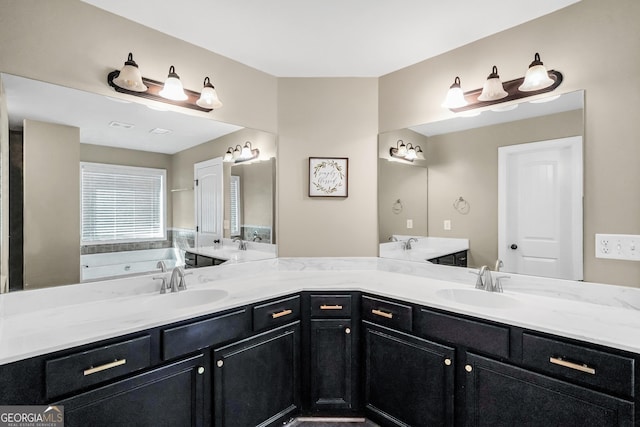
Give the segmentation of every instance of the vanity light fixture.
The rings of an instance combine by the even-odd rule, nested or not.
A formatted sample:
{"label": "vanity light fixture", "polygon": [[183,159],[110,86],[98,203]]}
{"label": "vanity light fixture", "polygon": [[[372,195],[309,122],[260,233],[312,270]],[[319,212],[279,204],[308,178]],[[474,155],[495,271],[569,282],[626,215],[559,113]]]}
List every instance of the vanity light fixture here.
{"label": "vanity light fixture", "polygon": [[424,160],[424,153],[419,145],[414,147],[411,143],[406,144],[401,140],[397,140],[397,147],[390,147],[390,154],[392,157],[399,158],[412,162],[416,159]]}
{"label": "vanity light fixture", "polygon": [[258,158],[260,153],[258,148],[253,149],[250,141],[246,141],[244,146],[236,145],[235,150],[233,147],[229,147],[224,156],[223,159],[224,162],[231,162],[238,163],[256,159]]}
{"label": "vanity light fixture", "polygon": [[540,59],[539,53],[535,53],[534,60],[530,65],[525,75],[523,83],[519,86],[518,90],[525,92],[537,91],[551,86],[554,82],[554,80],[550,78],[546,68],[543,64]]}
{"label": "vanity light fixture", "polygon": [[216,109],[222,107],[222,103],[219,99],[216,91],[214,86],[210,82],[209,77],[205,77],[204,82],[204,86],[202,90],[200,98],[196,102],[197,105],[203,108]]}
{"label": "vanity light fixture", "polygon": [[[547,71],[540,59],[540,54],[536,53],[525,76],[502,83],[498,75],[497,67],[493,66],[492,71],[482,89],[477,89],[463,93],[460,83],[460,78],[456,77],[448,92],[442,106],[456,113],[517,100],[550,92],[556,89],[563,82],[563,75],[559,71],[553,70]],[[493,109],[500,112],[499,108]]]}
{"label": "vanity light fixture", "polygon": [[188,99],[188,97],[184,91],[184,88],[181,81],[179,77],[175,71],[175,68],[172,64],[169,69],[169,73],[165,82],[163,88],[159,93],[160,96],[167,99],[175,101],[184,101]]}
{"label": "vanity light fixture", "polygon": [[493,101],[502,99],[508,96],[508,93],[504,89],[503,85],[498,74],[497,66],[494,65],[491,73],[488,77],[483,87],[482,92],[477,99],[480,101]]}
{"label": "vanity light fixture", "polygon": [[445,108],[454,109],[463,107],[467,105],[468,103],[465,98],[464,93],[461,87],[460,77],[456,76],[453,83],[450,87],[448,91],[445,99],[441,105]]}
{"label": "vanity light fixture", "polygon": [[128,58],[123,67],[119,72],[118,76],[113,79],[113,83],[119,87],[134,92],[144,92],[148,90],[148,88],[143,82],[141,74],[137,64],[133,59],[132,53],[129,53]]}
{"label": "vanity light fixture", "polygon": [[222,107],[222,103],[208,77],[205,78],[202,93],[184,89],[179,77],[176,73],[174,65],[170,66],[168,77],[164,83],[141,76],[138,66],[133,59],[133,55],[130,52],[122,70],[114,70],[108,74],[107,81],[112,88],[118,92],[145,98],[164,103],[206,112]]}

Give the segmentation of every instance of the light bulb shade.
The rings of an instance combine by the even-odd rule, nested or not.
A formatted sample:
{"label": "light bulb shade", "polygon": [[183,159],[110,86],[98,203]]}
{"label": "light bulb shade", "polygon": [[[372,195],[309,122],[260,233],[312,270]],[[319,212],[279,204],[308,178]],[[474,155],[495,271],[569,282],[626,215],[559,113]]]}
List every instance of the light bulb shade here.
{"label": "light bulb shade", "polygon": [[420,160],[425,160],[425,158],[424,153],[420,147],[421,146],[416,146],[415,148],[416,158]]}
{"label": "light bulb shade", "polygon": [[206,77],[204,81],[204,86],[199,99],[195,102],[198,106],[206,109],[214,109],[221,108],[223,104],[219,99],[216,91],[214,87],[210,82],[209,77]]}
{"label": "light bulb shade", "polygon": [[159,93],[159,95],[167,99],[178,101],[184,101],[188,99],[188,97],[184,91],[184,89],[179,77],[175,72],[175,67],[171,65],[168,76],[164,84],[163,89]]}
{"label": "light bulb shade", "polygon": [[492,73],[488,77],[483,86],[482,93],[476,98],[480,101],[493,101],[505,98],[509,95],[504,89],[503,85],[498,74],[496,66],[493,66]]}
{"label": "light bulb shade", "polygon": [[407,160],[411,160],[411,161],[417,158],[417,156],[415,148],[410,144],[408,144],[407,152],[405,156],[406,161]]}
{"label": "light bulb shade", "polygon": [[398,140],[397,143],[397,155],[402,157],[406,155],[407,153],[407,148],[402,140]]}
{"label": "light bulb shade", "polygon": [[442,107],[451,109],[452,108],[458,108],[466,106],[468,103],[464,97],[464,93],[461,87],[459,77],[456,77],[447,94],[445,99],[442,104]]}
{"label": "light bulb shade", "polygon": [[128,58],[123,67],[116,78],[112,79],[114,84],[126,90],[137,92],[144,92],[148,90],[148,87],[143,83],[141,73],[135,61],[133,60],[132,53],[129,53]]}
{"label": "light bulb shade", "polygon": [[242,149],[241,156],[242,159],[248,159],[252,157],[252,153],[251,146],[250,142],[247,141]]}
{"label": "light bulb shade", "polygon": [[242,151],[242,147],[239,145],[238,144],[233,152],[233,159],[235,160],[241,158]]}
{"label": "light bulb shade", "polygon": [[524,81],[518,90],[524,92],[535,91],[543,89],[553,85],[554,80],[550,78],[547,70],[541,61],[538,53],[536,53],[533,61],[530,65],[525,75]]}
{"label": "light bulb shade", "polygon": [[223,160],[225,162],[230,162],[234,160],[233,157],[233,148],[229,147],[227,151],[224,155]]}

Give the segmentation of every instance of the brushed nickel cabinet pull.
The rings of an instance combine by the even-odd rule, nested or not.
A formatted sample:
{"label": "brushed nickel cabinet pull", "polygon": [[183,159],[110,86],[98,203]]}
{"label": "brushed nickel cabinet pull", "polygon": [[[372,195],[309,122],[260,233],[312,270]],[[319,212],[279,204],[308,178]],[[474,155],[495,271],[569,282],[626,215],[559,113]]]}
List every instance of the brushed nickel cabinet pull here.
{"label": "brushed nickel cabinet pull", "polygon": [[565,367],[576,370],[593,375],[597,374],[596,373],[596,369],[592,368],[585,364],[581,364],[570,362],[558,357],[550,357],[549,362],[553,364]]}
{"label": "brushed nickel cabinet pull", "polygon": [[204,374],[205,370],[205,368],[201,366],[202,367],[198,367],[197,372],[197,373],[201,375]]}
{"label": "brushed nickel cabinet pull", "polygon": [[471,371],[472,373],[473,369],[472,365],[467,364],[466,366],[465,364],[465,370],[470,373]]}
{"label": "brushed nickel cabinet pull", "polygon": [[272,313],[272,318],[275,319],[285,316],[286,316],[292,313],[292,310],[290,309],[286,309],[282,311],[277,313]]}
{"label": "brushed nickel cabinet pull", "polygon": [[390,319],[394,318],[393,317],[393,313],[390,313],[386,312],[376,309],[372,309],[372,313],[376,315]]}
{"label": "brushed nickel cabinet pull", "polygon": [[345,331],[346,334],[350,334],[351,332],[350,328],[346,328]]}
{"label": "brushed nickel cabinet pull", "polygon": [[322,310],[339,310],[343,309],[343,306],[341,305],[321,305],[320,308]]}
{"label": "brushed nickel cabinet pull", "polygon": [[444,361],[444,363],[446,366],[450,366],[452,364],[452,360],[448,358],[447,357]]}
{"label": "brushed nickel cabinet pull", "polygon": [[106,370],[119,366],[126,364],[126,359],[118,359],[120,360],[115,360],[112,362],[108,363],[95,367],[91,367],[83,371],[84,375],[85,376],[86,376],[100,372]]}
{"label": "brushed nickel cabinet pull", "polygon": [[223,360],[218,360],[216,363],[217,367],[219,367],[219,368],[223,367],[224,363]]}

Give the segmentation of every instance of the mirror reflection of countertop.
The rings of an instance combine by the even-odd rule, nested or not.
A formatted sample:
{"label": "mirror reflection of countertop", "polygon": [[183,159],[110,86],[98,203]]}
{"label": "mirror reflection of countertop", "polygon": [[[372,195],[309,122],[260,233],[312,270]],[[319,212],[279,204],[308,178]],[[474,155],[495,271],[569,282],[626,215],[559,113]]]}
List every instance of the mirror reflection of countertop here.
{"label": "mirror reflection of countertop", "polygon": [[513,275],[503,283],[504,294],[476,294],[483,291],[474,289],[475,277],[468,273],[469,269],[377,258],[278,258],[246,263],[236,263],[196,269],[188,277],[188,289],[181,293],[159,294],[158,274],[122,279],[4,294],[0,295],[0,365],[6,363],[215,313],[303,291],[360,291],[434,308],[607,346],[640,354],[640,289],[618,286]]}
{"label": "mirror reflection of countertop", "polygon": [[224,260],[230,263],[265,260],[276,258],[276,245],[249,241],[245,242],[248,249],[240,251],[238,243],[228,239],[223,239],[222,245],[212,246],[201,246],[185,249],[188,252],[216,259]]}
{"label": "mirror reflection of countertop", "polygon": [[[469,240],[458,238],[444,238],[406,235],[394,235],[399,241],[384,243],[380,243],[380,257],[400,260],[411,261],[428,262],[428,260],[468,250],[469,248]],[[404,246],[409,238],[415,238],[418,242],[412,242],[411,249],[404,249]]]}

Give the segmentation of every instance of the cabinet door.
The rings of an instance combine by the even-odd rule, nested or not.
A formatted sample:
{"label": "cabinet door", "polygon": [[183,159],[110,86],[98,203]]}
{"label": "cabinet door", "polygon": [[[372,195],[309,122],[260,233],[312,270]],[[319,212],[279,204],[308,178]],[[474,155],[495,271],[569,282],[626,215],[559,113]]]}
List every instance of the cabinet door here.
{"label": "cabinet door", "polygon": [[297,411],[300,405],[300,330],[299,321],[295,323],[266,332],[254,337],[214,350],[214,426],[219,427],[231,427],[264,426],[271,425]]}
{"label": "cabinet door", "polygon": [[547,427],[558,426],[566,427],[633,426],[633,403],[522,369],[468,353],[465,367],[467,426],[512,426],[521,425]]}
{"label": "cabinet door", "polygon": [[374,421],[384,426],[453,426],[454,374],[454,349],[409,335],[363,322],[366,336],[365,363],[365,386],[367,415]]}
{"label": "cabinet door", "polygon": [[354,340],[355,335],[352,330],[351,320],[323,320],[313,319],[311,323],[310,357],[311,361],[311,390],[312,406],[314,411],[337,409],[352,409],[355,391],[354,360]]}
{"label": "cabinet door", "polygon": [[205,418],[205,357],[200,354],[105,386],[58,402],[57,405],[64,405],[66,427],[77,427],[148,426],[204,426],[207,422]]}

